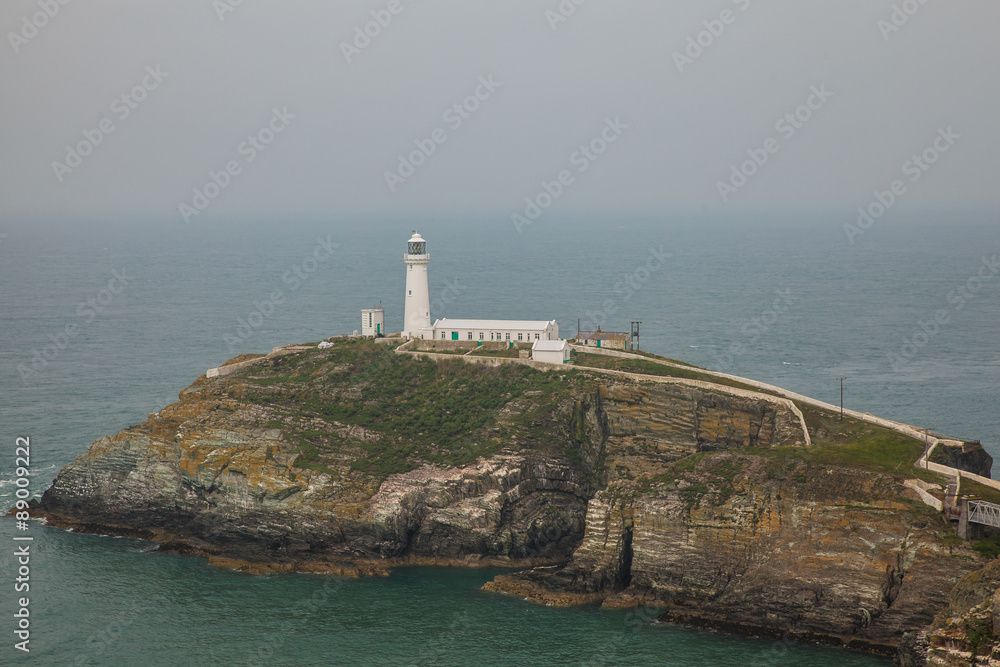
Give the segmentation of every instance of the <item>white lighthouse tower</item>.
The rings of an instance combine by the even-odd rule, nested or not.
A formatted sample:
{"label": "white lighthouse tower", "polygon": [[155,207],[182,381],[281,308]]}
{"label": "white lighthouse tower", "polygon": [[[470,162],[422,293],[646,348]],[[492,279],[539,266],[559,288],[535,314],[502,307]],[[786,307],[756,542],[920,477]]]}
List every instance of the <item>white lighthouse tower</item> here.
{"label": "white lighthouse tower", "polygon": [[429,260],[425,240],[414,230],[413,235],[407,243],[407,249],[404,259],[406,266],[406,288],[405,299],[403,337],[414,338],[421,338],[421,330],[431,327],[429,293],[427,267]]}

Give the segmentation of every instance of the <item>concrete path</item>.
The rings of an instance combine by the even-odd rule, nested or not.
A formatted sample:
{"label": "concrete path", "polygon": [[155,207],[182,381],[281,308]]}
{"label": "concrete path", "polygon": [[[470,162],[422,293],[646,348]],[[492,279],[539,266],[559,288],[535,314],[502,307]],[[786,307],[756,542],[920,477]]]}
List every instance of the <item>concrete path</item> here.
{"label": "concrete path", "polygon": [[[914,426],[844,408],[844,414],[856,419],[881,426],[927,443],[925,450],[914,466],[949,476],[970,479],[1000,491],[1000,481],[928,461],[936,445],[943,442],[961,442],[953,439],[935,437]],[[839,413],[840,407],[765,383],[729,374],[692,367],[631,353],[576,345],[572,345],[573,349],[582,352],[617,357],[643,360],[674,368],[692,370],[705,374],[738,382],[780,395],[786,398],[826,410]]]}

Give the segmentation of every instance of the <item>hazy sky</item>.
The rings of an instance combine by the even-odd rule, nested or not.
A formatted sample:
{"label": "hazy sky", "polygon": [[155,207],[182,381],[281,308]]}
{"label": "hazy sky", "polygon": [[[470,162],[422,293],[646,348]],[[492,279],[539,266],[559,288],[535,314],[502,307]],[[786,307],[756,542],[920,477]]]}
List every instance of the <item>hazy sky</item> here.
{"label": "hazy sky", "polygon": [[[528,215],[526,196],[548,206],[547,216],[804,211],[853,219],[883,191],[895,215],[928,210],[999,210],[1000,96],[998,91],[1000,6],[996,2],[724,0],[705,2],[574,0],[387,0],[323,2],[316,0],[121,0],[6,0],[0,7],[2,104],[0,108],[0,231],[40,220],[118,219],[181,225],[235,218],[330,219],[466,216],[510,226],[512,214]],[[412,171],[399,158],[418,150],[425,148]],[[910,161],[923,153],[934,164]]]}

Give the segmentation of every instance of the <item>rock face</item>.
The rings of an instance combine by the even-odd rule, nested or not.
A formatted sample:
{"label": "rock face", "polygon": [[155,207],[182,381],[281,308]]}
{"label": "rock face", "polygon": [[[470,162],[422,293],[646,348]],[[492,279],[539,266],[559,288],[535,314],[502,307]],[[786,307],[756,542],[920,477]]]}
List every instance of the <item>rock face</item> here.
{"label": "rock face", "polygon": [[802,433],[798,418],[787,409],[768,402],[668,385],[640,385],[631,383],[601,385],[600,399],[605,425],[604,435],[608,449],[663,462],[669,462],[700,452],[762,446],[801,445]]}
{"label": "rock face", "polygon": [[[496,564],[529,567],[521,573],[499,576],[485,588],[559,605],[601,601],[607,606],[662,605],[665,620],[752,634],[794,634],[891,655],[902,642],[919,659],[918,633],[949,603],[948,593],[959,579],[983,565],[938,516],[903,488],[897,456],[916,460],[922,445],[869,428],[849,435],[824,415],[808,414],[813,445],[804,447],[801,417],[781,402],[681,384],[642,382],[581,370],[545,374],[522,366],[486,369],[459,362],[420,362],[367,342],[292,354],[213,379],[200,378],[175,402],[143,423],[96,442],[61,471],[38,509],[55,525],[149,538],[170,548],[209,556],[214,563],[257,571],[296,570],[373,574],[398,564]],[[865,465],[852,465],[844,452],[857,438],[872,438]],[[885,463],[870,451],[892,452]]]}
{"label": "rock face", "polygon": [[293,467],[290,456],[281,454],[275,432],[232,432],[207,428],[192,441],[168,443],[130,432],[103,439],[61,472],[40,505],[54,523],[97,532],[117,532],[164,542],[170,547],[207,554],[218,564],[239,563],[248,569],[293,569],[364,573],[384,570],[390,565],[411,562],[524,564],[564,559],[582,536],[587,490],[574,479],[579,476],[566,465],[522,456],[498,456],[480,464],[448,469],[429,466],[387,478],[373,495],[362,489],[346,488],[326,475]]}
{"label": "rock face", "polygon": [[937,616],[929,628],[908,636],[902,644],[895,664],[899,667],[964,667],[968,665],[977,665],[993,667],[1000,665],[1000,560],[994,560],[985,567],[962,578],[951,592],[947,605]]}
{"label": "rock face", "polygon": [[932,512],[924,512],[899,496],[896,480],[877,474],[832,469],[813,481],[771,479],[759,457],[728,454],[702,458],[703,470],[737,469],[731,497],[709,493],[695,501],[689,491],[693,485],[636,498],[601,490],[589,504],[585,537],[568,564],[497,577],[487,588],[558,604],[602,600],[608,605],[654,604],[668,608],[663,620],[758,635],[790,633],[806,640],[824,640],[892,656],[903,634],[931,623],[958,578],[979,565],[965,549],[942,546],[947,529]]}
{"label": "rock face", "polygon": [[[600,483],[599,460],[606,439],[640,462],[651,453],[659,463],[677,460],[695,452],[796,442],[795,418],[767,403],[666,385],[640,388],[634,383],[599,386],[595,393],[569,397],[560,408],[567,423],[550,435],[561,441],[552,453],[529,442],[465,466],[447,467],[416,461],[413,470],[380,478],[352,471],[349,464],[321,471],[298,464],[301,454],[283,429],[261,427],[275,416],[267,407],[246,402],[248,387],[238,375],[196,382],[181,399],[144,423],[98,441],[61,471],[40,505],[52,522],[89,530],[131,534],[206,553],[219,562],[237,560],[269,567],[378,570],[400,562],[432,562],[524,564],[565,561],[583,537],[589,502]],[[373,436],[362,428],[336,424],[351,437],[362,441]],[[503,410],[517,415],[531,399],[510,402]]]}
{"label": "rock face", "polygon": [[949,441],[945,440],[937,446],[931,458],[933,462],[977,474],[989,478],[993,462],[992,457],[983,448],[979,442],[971,442]]}

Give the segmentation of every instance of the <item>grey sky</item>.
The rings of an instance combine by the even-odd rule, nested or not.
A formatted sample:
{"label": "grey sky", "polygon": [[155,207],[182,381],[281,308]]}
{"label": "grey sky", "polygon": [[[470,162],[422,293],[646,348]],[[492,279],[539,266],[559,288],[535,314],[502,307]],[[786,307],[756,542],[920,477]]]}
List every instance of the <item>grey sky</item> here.
{"label": "grey sky", "polygon": [[[39,220],[103,218],[185,225],[178,205],[194,206],[194,193],[233,160],[239,171],[191,224],[236,217],[343,220],[416,216],[469,217],[505,225],[565,169],[572,175],[549,209],[558,216],[801,211],[853,218],[896,178],[904,182],[893,212],[962,209],[992,212],[1000,208],[996,161],[1000,151],[1000,51],[996,39],[1000,5],[989,2],[726,0],[675,2],[588,0],[552,27],[559,0],[400,0],[399,11],[348,63],[341,46],[391,1],[340,2],[246,0],[219,16],[224,0],[107,1],[6,0],[0,8],[0,74],[4,100],[0,108],[0,230]],[[392,192],[384,177],[438,127],[447,139]],[[106,119],[115,127],[71,172],[52,166]],[[928,148],[951,127],[947,150],[915,180],[903,171],[906,161]],[[732,168],[760,153],[773,137],[767,161],[724,199],[717,182],[730,182]],[[600,136],[608,118],[626,126],[595,160],[572,161],[573,152]],[[807,102],[814,87],[831,93],[790,136],[774,123]],[[272,123],[275,108],[293,115],[272,125],[283,128],[261,152],[240,144]],[[442,114],[478,90],[482,99],[459,127]],[[36,34],[24,25],[42,6],[59,9]],[[145,81],[148,89],[134,110],[115,100]],[[702,31],[703,53],[678,67],[677,58]],[[895,4],[906,23],[888,33]],[[157,80],[147,68],[170,75]]]}

